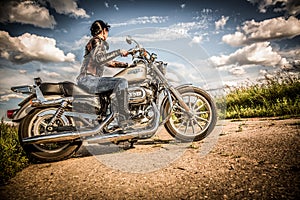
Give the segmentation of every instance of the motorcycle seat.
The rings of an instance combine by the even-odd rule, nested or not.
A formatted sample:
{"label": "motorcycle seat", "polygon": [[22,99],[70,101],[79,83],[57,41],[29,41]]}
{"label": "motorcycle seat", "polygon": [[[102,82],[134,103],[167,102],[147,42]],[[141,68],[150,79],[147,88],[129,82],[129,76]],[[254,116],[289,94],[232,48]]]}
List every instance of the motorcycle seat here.
{"label": "motorcycle seat", "polygon": [[95,94],[88,93],[88,92],[71,82],[65,81],[66,82],[52,83],[45,82],[41,83],[40,88],[43,94],[46,95],[63,95],[67,97],[72,96],[94,96]]}

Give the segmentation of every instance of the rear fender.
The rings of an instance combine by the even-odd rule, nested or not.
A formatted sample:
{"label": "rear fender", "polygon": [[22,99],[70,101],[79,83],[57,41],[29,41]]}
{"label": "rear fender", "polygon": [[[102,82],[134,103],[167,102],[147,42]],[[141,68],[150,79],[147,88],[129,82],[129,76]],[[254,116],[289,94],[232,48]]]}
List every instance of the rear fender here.
{"label": "rear fender", "polygon": [[36,108],[32,107],[31,106],[30,101],[33,98],[29,99],[25,99],[28,101],[24,102],[23,100],[22,105],[18,111],[17,111],[12,120],[14,122],[18,122],[30,113]]}
{"label": "rear fender", "polygon": [[[36,98],[36,96],[35,95],[31,95],[18,104],[20,107],[19,111],[18,109],[12,120],[14,122],[18,122],[28,115],[29,114],[34,110],[36,109],[36,107],[32,107],[31,104],[31,100]],[[60,98],[61,96],[54,95],[56,96],[50,95],[52,96],[45,96],[45,99],[49,100],[50,99]]]}

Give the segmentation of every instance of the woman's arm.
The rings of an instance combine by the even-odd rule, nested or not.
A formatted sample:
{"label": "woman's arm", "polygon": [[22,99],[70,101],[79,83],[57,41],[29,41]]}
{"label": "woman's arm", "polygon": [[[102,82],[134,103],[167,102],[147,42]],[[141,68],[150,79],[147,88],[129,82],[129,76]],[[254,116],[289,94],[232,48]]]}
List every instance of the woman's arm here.
{"label": "woman's arm", "polygon": [[103,45],[100,45],[96,46],[96,47],[93,52],[93,56],[92,57],[95,62],[96,62],[100,65],[106,64],[110,61],[111,61],[118,56],[122,55],[120,50],[121,49],[117,50],[107,53],[105,51],[101,46]]}

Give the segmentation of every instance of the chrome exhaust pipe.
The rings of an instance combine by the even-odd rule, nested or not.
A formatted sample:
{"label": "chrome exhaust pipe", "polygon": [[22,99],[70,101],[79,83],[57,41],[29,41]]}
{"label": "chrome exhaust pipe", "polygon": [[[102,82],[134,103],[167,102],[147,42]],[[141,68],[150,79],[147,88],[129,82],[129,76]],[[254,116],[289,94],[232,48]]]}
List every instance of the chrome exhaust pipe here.
{"label": "chrome exhaust pipe", "polygon": [[[154,119],[149,128],[145,129],[140,129],[128,131],[124,131],[124,133],[118,134],[110,134],[94,136],[90,138],[84,139],[89,143],[116,143],[119,141],[124,141],[134,139],[144,139],[152,137],[156,132],[159,126],[159,112],[156,105],[152,103],[154,110]],[[89,130],[78,132],[68,132],[53,134],[36,136],[25,138],[21,141],[25,144],[37,144],[57,142],[71,141],[85,137],[95,135],[102,132],[104,127],[108,124],[113,120],[114,113],[111,113],[104,121],[93,130]]]}
{"label": "chrome exhaust pipe", "polygon": [[159,112],[156,105],[153,103],[152,105],[154,109],[154,119],[151,125],[152,126],[147,129],[140,129],[128,131],[120,134],[102,135],[96,136],[88,139],[84,141],[86,141],[89,143],[116,143],[119,141],[125,141],[135,139],[144,139],[152,137],[156,132],[159,126]]}
{"label": "chrome exhaust pipe", "polygon": [[110,115],[106,117],[104,121],[94,129],[90,130],[83,131],[79,132],[68,132],[53,134],[46,135],[42,135],[25,138],[22,139],[23,144],[37,144],[48,143],[57,142],[70,141],[78,139],[80,139],[80,137],[84,137],[93,135],[102,132],[104,127],[111,122],[112,118],[113,120],[114,113],[111,113]]}

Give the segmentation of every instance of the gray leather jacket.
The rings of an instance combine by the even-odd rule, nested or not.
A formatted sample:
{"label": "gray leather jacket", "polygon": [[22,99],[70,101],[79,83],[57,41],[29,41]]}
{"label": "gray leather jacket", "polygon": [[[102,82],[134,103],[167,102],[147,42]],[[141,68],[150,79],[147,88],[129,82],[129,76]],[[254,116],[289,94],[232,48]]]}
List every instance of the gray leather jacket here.
{"label": "gray leather jacket", "polygon": [[[85,48],[85,53],[83,62],[81,67],[79,77],[78,75],[77,80],[82,77],[87,75],[87,74],[99,77],[103,77],[104,68],[105,66],[109,66],[108,62],[121,55],[121,51],[120,49],[110,52],[106,52],[109,48],[109,46],[107,42],[98,37],[93,37],[87,44]],[[116,67],[123,67],[121,66],[113,66]]]}

